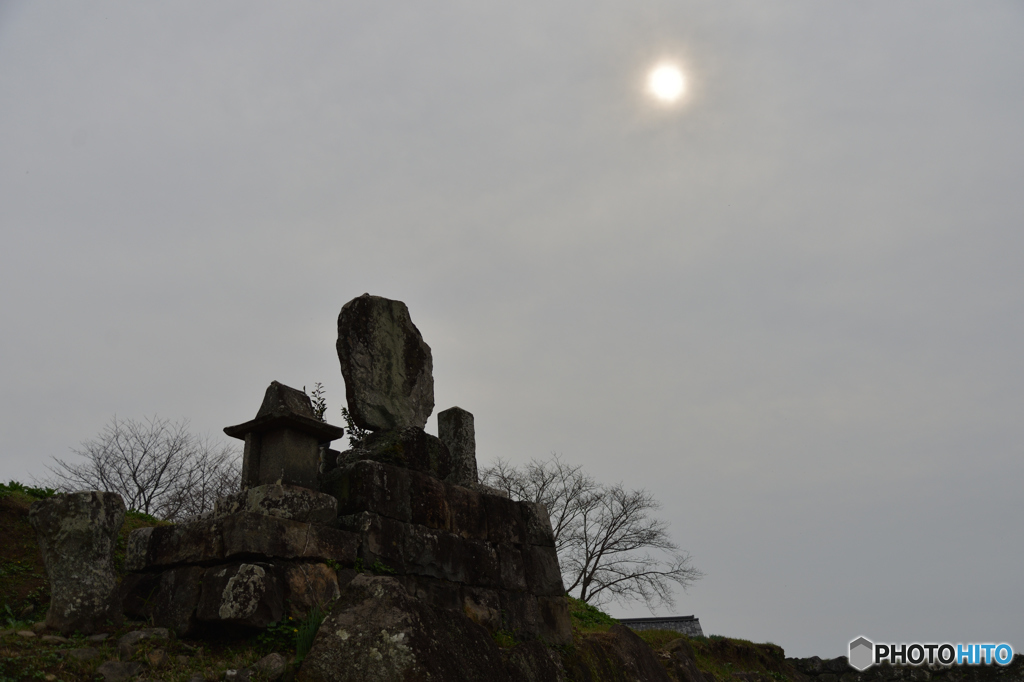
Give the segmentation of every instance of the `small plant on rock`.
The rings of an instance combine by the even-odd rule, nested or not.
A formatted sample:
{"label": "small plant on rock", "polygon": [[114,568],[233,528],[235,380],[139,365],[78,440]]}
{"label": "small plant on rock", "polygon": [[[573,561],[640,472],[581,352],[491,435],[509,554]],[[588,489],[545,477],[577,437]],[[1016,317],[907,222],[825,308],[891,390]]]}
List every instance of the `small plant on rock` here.
{"label": "small plant on rock", "polygon": [[296,662],[301,662],[306,656],[310,650],[313,642],[318,631],[326,617],[328,609],[318,605],[313,607],[307,616],[302,621],[297,629],[295,637]]}
{"label": "small plant on rock", "polygon": [[355,448],[363,447],[366,437],[370,435],[370,431],[362,428],[355,424],[355,423],[346,407],[341,407],[341,414],[346,424],[346,428],[349,436],[350,447]]}
{"label": "small plant on rock", "polygon": [[299,624],[293,617],[287,616],[276,622],[270,624],[257,638],[257,646],[263,653],[284,652],[290,652],[295,650],[296,636],[298,632]]}

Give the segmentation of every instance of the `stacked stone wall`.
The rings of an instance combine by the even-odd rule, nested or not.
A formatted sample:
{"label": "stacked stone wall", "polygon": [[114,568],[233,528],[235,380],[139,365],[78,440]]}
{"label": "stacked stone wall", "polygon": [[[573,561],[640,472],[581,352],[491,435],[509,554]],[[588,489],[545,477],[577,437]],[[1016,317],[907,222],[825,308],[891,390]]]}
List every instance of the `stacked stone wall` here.
{"label": "stacked stone wall", "polygon": [[314,605],[326,603],[339,595],[339,583],[333,565],[354,565],[360,542],[359,535],[305,519],[312,517],[333,522],[336,517],[336,501],[331,497],[293,486],[270,485],[254,488],[218,502],[219,514],[179,524],[138,529],[129,536],[124,568],[131,572],[122,583],[122,597],[125,613],[174,630],[180,636],[194,633],[206,624],[229,624],[252,627],[264,627],[286,615],[302,618]]}
{"label": "stacked stone wall", "polygon": [[453,485],[425,473],[373,461],[362,461],[331,472],[321,493],[293,486],[271,485],[255,487],[220,500],[213,516],[179,524],[140,529],[129,535],[125,566],[130,573],[122,587],[125,612],[186,636],[207,624],[225,623],[262,628],[286,615],[302,618],[314,604],[330,602],[360,569],[396,575],[409,593],[434,606],[460,611],[492,632],[506,631],[523,640],[538,639],[554,644],[571,643],[571,627],[550,523],[543,507]]}
{"label": "stacked stone wall", "polygon": [[409,592],[433,605],[461,611],[491,631],[506,630],[523,639],[538,638],[557,645],[571,642],[571,627],[548,514],[543,507],[477,491],[442,481],[429,474],[373,461],[360,461],[331,472],[322,483],[322,490],[338,499],[338,528],[360,536],[358,553],[364,567],[377,566],[400,577]]}

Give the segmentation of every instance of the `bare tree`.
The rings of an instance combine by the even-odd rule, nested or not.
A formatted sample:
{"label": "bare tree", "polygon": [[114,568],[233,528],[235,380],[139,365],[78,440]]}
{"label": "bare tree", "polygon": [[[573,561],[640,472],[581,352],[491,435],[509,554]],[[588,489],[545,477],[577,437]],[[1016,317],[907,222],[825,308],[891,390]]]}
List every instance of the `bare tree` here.
{"label": "bare tree", "polygon": [[659,605],[674,606],[672,587],[677,585],[685,589],[704,574],[691,565],[691,557],[670,540],[667,524],[651,516],[661,507],[645,490],[628,490],[620,484],[608,486],[598,484],[577,465],[568,465],[556,454],[549,460],[533,460],[519,470],[501,459],[481,472],[481,483],[509,492],[511,498],[543,503],[549,511],[561,568],[568,592],[589,603],[642,601],[651,609]]}
{"label": "bare tree", "polygon": [[555,454],[548,461],[532,460],[520,469],[501,459],[481,472],[480,479],[484,484],[507,492],[511,498],[545,504],[550,516],[559,557],[579,539],[581,514],[601,487],[577,465],[570,465],[564,462],[559,455]]}
{"label": "bare tree", "polygon": [[119,419],[115,416],[96,438],[84,442],[74,453],[84,458],[84,463],[70,462],[54,457],[54,466],[48,467],[53,476],[48,483],[59,490],[99,489],[120,494],[128,508],[168,520],[176,520],[210,510],[218,497],[238,490],[240,483],[239,452],[232,445],[217,445],[207,439],[189,433],[187,419],[175,422],[154,417],[143,420]]}

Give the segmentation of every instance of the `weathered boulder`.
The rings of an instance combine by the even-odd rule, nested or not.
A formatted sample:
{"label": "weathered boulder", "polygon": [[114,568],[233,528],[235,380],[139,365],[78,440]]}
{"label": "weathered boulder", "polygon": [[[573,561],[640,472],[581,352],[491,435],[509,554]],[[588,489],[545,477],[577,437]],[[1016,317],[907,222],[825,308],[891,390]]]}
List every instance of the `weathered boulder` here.
{"label": "weathered boulder", "polygon": [[316,492],[309,489],[295,486],[278,484],[268,484],[250,488],[221,498],[215,504],[213,518],[220,518],[241,512],[257,513],[302,522],[328,524],[337,518],[337,501],[333,496]]}
{"label": "weathered boulder", "polygon": [[318,631],[312,647],[295,677],[298,682],[330,681],[335,682],[408,682],[424,680],[511,682],[504,668],[500,651],[486,630],[459,613],[434,608],[409,595],[397,579],[359,575],[347,585],[331,613]]}
{"label": "weathered boulder", "polygon": [[51,603],[46,619],[47,627],[67,634],[78,631],[89,635],[105,626],[107,619],[119,623],[122,617],[113,557],[117,534],[125,518],[126,509],[120,495],[99,491],[86,491],[59,495],[33,503],[29,513],[29,519],[36,532],[51,588]]}
{"label": "weathered boulder", "polygon": [[281,618],[284,612],[284,587],[275,566],[269,564],[243,563],[212,568],[206,571],[203,581],[202,594],[197,610],[197,617],[204,621],[221,621],[252,627],[265,627]]}
{"label": "weathered boulder", "polygon": [[478,483],[478,472],[476,454],[474,417],[471,413],[458,407],[453,407],[438,413],[438,437],[447,447],[451,455],[452,471],[446,480],[457,485],[469,485]]}
{"label": "weathered boulder", "polygon": [[414,426],[422,429],[434,408],[431,350],[411,320],[407,307],[403,302],[365,294],[346,303],[339,314],[337,350],[346,387],[348,410],[355,424],[369,430],[394,430]]}

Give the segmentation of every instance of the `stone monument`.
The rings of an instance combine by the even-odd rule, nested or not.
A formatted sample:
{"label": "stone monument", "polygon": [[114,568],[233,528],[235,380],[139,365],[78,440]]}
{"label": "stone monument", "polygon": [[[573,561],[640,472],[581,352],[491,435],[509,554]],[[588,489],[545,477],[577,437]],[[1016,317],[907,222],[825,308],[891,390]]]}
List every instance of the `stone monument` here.
{"label": "stone monument", "polygon": [[434,406],[431,350],[412,322],[406,305],[402,302],[365,294],[346,303],[339,314],[337,350],[345,385],[349,412],[356,426],[373,431],[386,430],[399,430],[409,427],[424,428]]}
{"label": "stone monument", "polygon": [[458,485],[472,487],[478,484],[478,473],[476,457],[474,419],[471,413],[458,407],[453,407],[438,413],[438,437],[450,451],[452,463],[452,471],[447,480]]}
{"label": "stone monument", "polygon": [[225,428],[225,434],[245,441],[242,474],[242,489],[268,484],[288,484],[315,489],[319,467],[320,448],[343,435],[343,429],[315,419],[310,398],[302,392],[273,380],[266,392],[255,419],[239,425]]}
{"label": "stone monument", "polygon": [[[436,613],[427,620],[463,629],[513,633],[518,641],[565,645],[573,642],[570,620],[549,517],[542,505],[513,500],[477,483],[473,415],[457,407],[439,414],[440,438],[423,431],[434,405],[431,354],[403,303],[365,294],[344,305],[338,319],[338,352],[353,423],[370,432],[360,443],[341,453],[327,447],[343,430],[317,420],[306,394],[273,381],[254,420],[224,430],[246,441],[242,491],[219,500],[212,515],[185,523],[137,530],[129,538],[123,587],[125,612],[175,630],[181,636],[214,627],[262,628],[288,614],[301,618],[315,605],[333,604],[327,623],[359,623],[367,594],[378,594],[369,603],[388,603],[407,613],[389,626],[401,630],[388,636],[428,648],[437,639],[416,634],[414,613]],[[351,638],[321,629],[307,659],[310,670],[335,670],[338,641],[359,641],[356,629]],[[382,635],[376,623],[365,632],[367,643]],[[374,656],[369,649],[344,655]]]}

